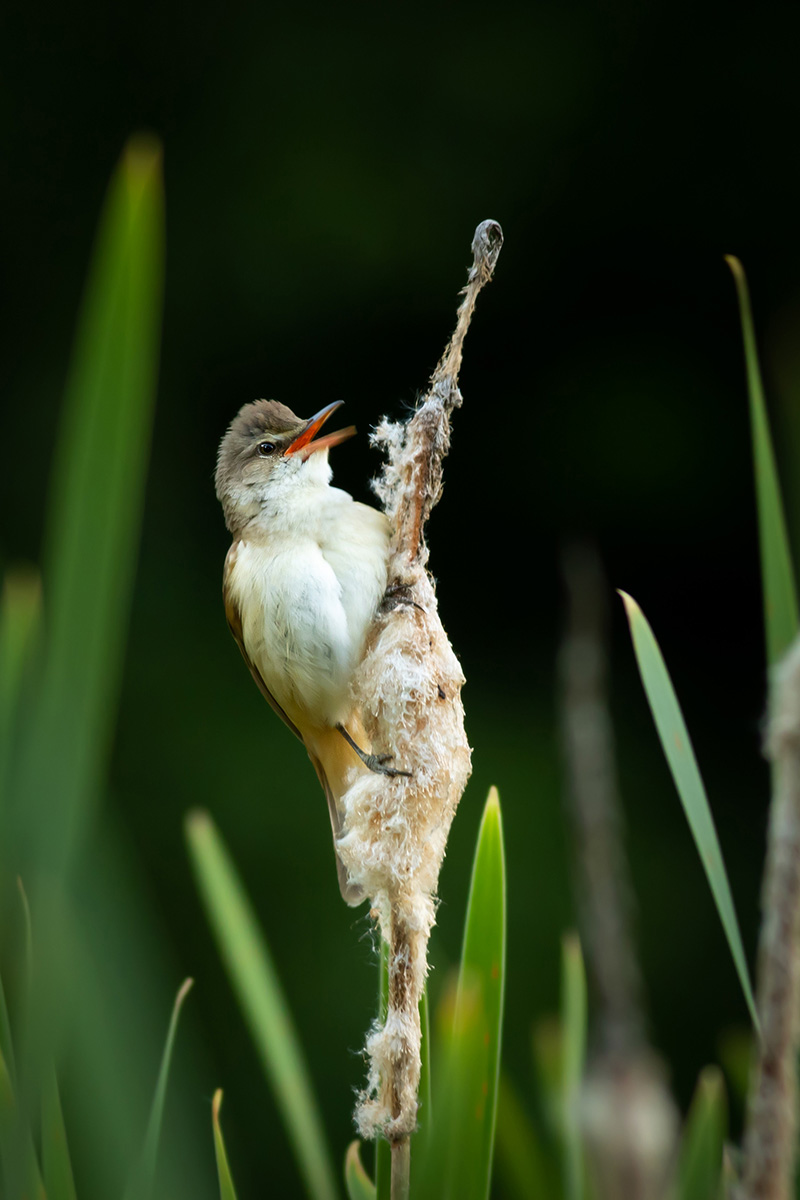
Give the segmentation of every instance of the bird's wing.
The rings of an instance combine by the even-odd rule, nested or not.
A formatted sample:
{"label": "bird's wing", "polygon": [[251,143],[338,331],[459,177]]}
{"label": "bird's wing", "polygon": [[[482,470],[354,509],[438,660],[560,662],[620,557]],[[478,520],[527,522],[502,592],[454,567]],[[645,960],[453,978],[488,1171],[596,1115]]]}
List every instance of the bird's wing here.
{"label": "bird's wing", "polygon": [[337,874],[341,895],[345,902],[351,906],[358,906],[365,898],[365,894],[360,887],[351,883],[346,869],[338,853],[337,842],[343,831],[342,819],[337,806],[335,797],[321,762],[307,747],[307,751],[325,793],[329,812],[336,860]]}
{"label": "bird's wing", "polygon": [[227,622],[253,678],[262,694],[279,717],[305,746],[326,796],[332,830],[339,886],[342,897],[348,905],[354,906],[362,902],[364,895],[361,889],[349,883],[347,872],[336,848],[336,842],[342,831],[342,823],[335,797],[321,762],[309,749],[301,733],[268,689],[257,667],[249,656],[244,641],[241,613],[229,585],[230,574],[235,560],[238,543],[234,542],[230,548],[226,557],[223,576],[223,598]]}
{"label": "bird's wing", "polygon": [[227,622],[250,672],[262,694],[279,717],[302,742],[302,735],[269,690],[256,666],[248,654],[244,641],[241,613],[230,586],[230,577],[236,558],[239,542],[233,542],[226,557],[223,575],[223,598]]}

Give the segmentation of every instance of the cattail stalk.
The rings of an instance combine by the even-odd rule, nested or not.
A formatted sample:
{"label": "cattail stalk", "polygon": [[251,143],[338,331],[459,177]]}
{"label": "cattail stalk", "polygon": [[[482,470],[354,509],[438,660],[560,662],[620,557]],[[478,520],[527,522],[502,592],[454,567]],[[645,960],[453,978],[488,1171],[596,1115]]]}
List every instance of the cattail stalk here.
{"label": "cattail stalk", "polygon": [[763,893],[763,918],[759,949],[757,1004],[761,1029],[757,1063],[745,1127],[742,1200],[786,1200],[793,1195],[797,1131],[797,1090],[798,1006],[800,1002],[800,760],[800,639],[796,641],[775,672],[770,709],[767,750],[773,761],[774,792],[770,816]]}
{"label": "cattail stalk", "polygon": [[562,738],[567,779],[567,798],[575,855],[575,888],[583,947],[594,995],[598,1021],[595,1039],[605,1053],[637,1053],[645,1043],[642,981],[633,938],[633,901],[627,860],[623,846],[622,809],[618,792],[613,730],[608,702],[608,587],[597,551],[589,545],[572,545],[561,559],[568,600],[568,624],[560,652]]}
{"label": "cattail stalk", "polygon": [[449,829],[471,770],[471,753],[464,730],[461,694],[464,677],[439,619],[433,582],[426,569],[425,524],[442,491],[442,464],[449,447],[451,414],[461,402],[458,380],[463,344],[479,291],[491,277],[503,238],[497,223],[487,220],[477,228],[472,248],[474,259],[459,309],[455,332],[416,410],[406,423],[381,422],[372,439],[387,455],[382,474],[373,486],[394,528],[386,598],[369,634],[366,652],[352,688],[374,753],[392,755],[392,764],[411,776],[361,775],[344,797],[345,832],[337,847],[351,879],[371,898],[373,914],[389,947],[386,1021],[375,1025],[367,1038],[368,1080],[356,1111],[356,1122],[363,1137],[385,1136],[392,1145],[392,1197],[407,1196],[409,1176],[408,1139],[416,1127],[421,1044],[419,1004],[427,972],[427,943],[435,917],[435,893]]}
{"label": "cattail stalk", "polygon": [[622,838],[622,818],[607,690],[607,586],[596,551],[576,545],[564,558],[564,572],[568,596],[568,626],[560,657],[563,740],[568,783],[568,801],[575,846],[575,876],[581,931],[592,988],[594,1018],[587,1071],[581,1090],[579,1117],[595,1200],[663,1200],[671,1191],[679,1119],[660,1064],[647,1042],[642,983],[633,938],[631,892]]}

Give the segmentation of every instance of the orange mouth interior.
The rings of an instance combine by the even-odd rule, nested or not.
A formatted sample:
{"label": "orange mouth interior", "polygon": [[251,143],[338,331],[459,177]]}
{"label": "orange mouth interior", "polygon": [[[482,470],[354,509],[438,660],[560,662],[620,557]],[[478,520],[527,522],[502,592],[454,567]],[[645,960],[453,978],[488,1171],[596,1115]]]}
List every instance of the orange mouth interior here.
{"label": "orange mouth interior", "polygon": [[311,454],[338,444],[353,436],[356,432],[356,428],[352,426],[336,431],[314,441],[315,435],[335,410],[339,408],[343,402],[338,401],[323,409],[311,418],[301,433],[289,446],[284,453],[287,455],[300,454],[302,459],[307,459]]}

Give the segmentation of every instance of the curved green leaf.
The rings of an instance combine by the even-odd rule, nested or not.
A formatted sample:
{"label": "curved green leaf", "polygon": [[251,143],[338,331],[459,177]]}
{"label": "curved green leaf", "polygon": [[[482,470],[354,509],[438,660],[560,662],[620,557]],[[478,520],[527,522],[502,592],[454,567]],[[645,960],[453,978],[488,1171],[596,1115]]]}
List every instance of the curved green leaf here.
{"label": "curved green leaf", "polygon": [[27,851],[19,868],[27,875],[27,858],[59,869],[66,864],[97,791],[109,750],[121,672],[142,509],[151,420],[156,389],[163,286],[163,200],[160,146],[151,139],[137,138],[128,144],[112,181],[102,215],[80,316],[53,463],[44,566],[44,651],[36,706],[28,725],[18,773],[13,830]]}
{"label": "curved green leaf", "polygon": [[499,1074],[505,969],[506,891],[501,813],[497,790],[492,788],[486,801],[476,848],[465,926],[463,949],[452,1021],[446,1038],[443,1087],[436,1093],[436,1118],[418,1161],[419,1183],[412,1169],[412,1186],[415,1195],[445,1200],[487,1200],[492,1170]]}
{"label": "curved green leaf", "polygon": [[149,1119],[145,1141],[139,1161],[135,1168],[125,1193],[125,1200],[147,1200],[152,1192],[155,1175],[158,1147],[172,1053],[178,1021],[183,1003],[193,984],[193,979],[186,979],[178,991],[173,1007]]}
{"label": "curved green leaf", "polygon": [[333,1200],[338,1195],[332,1164],[304,1056],[279,979],[262,933],[226,849],[208,813],[192,813],[186,823],[188,845],[200,893],[222,957],[278,1105],[307,1193],[315,1200]]}
{"label": "curved green leaf", "polygon": [[65,1126],[55,1071],[51,1071],[43,1086],[42,1105],[42,1128],[41,1132],[43,1177],[47,1200],[77,1200]]}
{"label": "curved green leaf", "polygon": [[564,1157],[564,1189],[567,1200],[581,1200],[584,1190],[584,1175],[582,1141],[579,1120],[579,1100],[585,1062],[587,1031],[587,993],[585,972],[580,942],[576,934],[569,934],[563,938],[562,949],[563,1107]]}
{"label": "curved green leaf", "polygon": [[13,1040],[9,1016],[2,979],[0,977],[0,1063],[4,1064],[10,1087],[13,1093],[15,1085],[16,1073],[15,1056]]}
{"label": "curved green leaf", "polygon": [[685,723],[662,655],[651,628],[639,606],[629,595],[620,591],[631,630],[638,667],[660,739],[711,889],[755,1029],[760,1028],[743,946],[720,846],[705,790]]}
{"label": "curved green leaf", "polygon": [[356,1140],[349,1145],[346,1155],[345,1164],[345,1178],[348,1200],[376,1200],[376,1188],[363,1166],[360,1157],[360,1142]]}
{"label": "curved green leaf", "polygon": [[704,1069],[699,1078],[685,1126],[680,1149],[678,1177],[678,1200],[713,1200],[720,1195],[723,1163],[723,1150],[727,1129],[727,1110],[725,1089],[722,1074],[718,1068],[712,1066]]}
{"label": "curved green leaf", "polygon": [[220,1124],[219,1116],[223,1095],[222,1089],[218,1089],[214,1095],[212,1103],[212,1119],[216,1162],[220,1195],[220,1200],[237,1200],[236,1193],[229,1165]]}
{"label": "curved green leaf", "polygon": [[563,1200],[559,1167],[553,1147],[525,1110],[510,1080],[505,1073],[501,1073],[498,1098],[498,1110],[496,1132],[497,1171],[502,1177],[506,1191],[513,1200]]}
{"label": "curved green leaf", "polygon": [[796,589],[786,525],[757,352],[747,280],[741,263],[733,256],[725,256],[736,283],[742,328],[748,385],[761,563],[767,660],[770,667],[778,662],[794,640],[800,627]]}
{"label": "curved green leaf", "polygon": [[41,580],[38,572],[31,568],[10,570],[5,576],[0,597],[0,805],[5,797],[15,748],[19,741],[21,721],[20,701],[24,692],[23,683],[40,632],[41,614]]}

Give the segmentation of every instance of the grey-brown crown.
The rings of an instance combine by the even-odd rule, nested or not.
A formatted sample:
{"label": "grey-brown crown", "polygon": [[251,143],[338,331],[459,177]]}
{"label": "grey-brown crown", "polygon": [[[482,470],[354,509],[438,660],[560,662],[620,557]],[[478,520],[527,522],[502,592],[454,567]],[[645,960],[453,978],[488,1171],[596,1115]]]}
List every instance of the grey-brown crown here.
{"label": "grey-brown crown", "polygon": [[240,442],[251,446],[256,438],[268,433],[279,435],[293,432],[306,423],[304,419],[299,417],[285,405],[277,401],[260,399],[244,405],[231,423],[221,443],[220,454],[229,441],[236,443]]}
{"label": "grey-brown crown", "polygon": [[218,497],[222,500],[222,492],[233,476],[239,475],[245,461],[252,455],[254,447],[262,440],[271,436],[280,439],[299,432],[306,422],[280,402],[268,400],[257,400],[243,406],[226,431],[219,448],[216,475],[216,488]]}
{"label": "grey-brown crown", "polygon": [[[234,518],[233,501],[237,489],[253,461],[257,446],[262,442],[274,439],[278,442],[289,442],[302,431],[307,422],[279,402],[261,399],[244,405],[231,423],[220,444],[215,479],[217,497],[223,505],[227,523],[230,529]],[[261,470],[268,470],[268,463],[261,462]]]}

